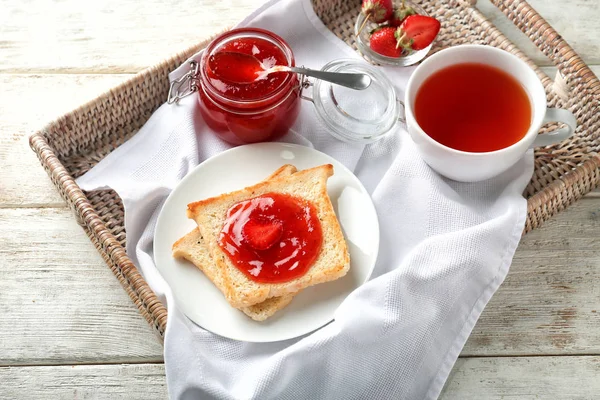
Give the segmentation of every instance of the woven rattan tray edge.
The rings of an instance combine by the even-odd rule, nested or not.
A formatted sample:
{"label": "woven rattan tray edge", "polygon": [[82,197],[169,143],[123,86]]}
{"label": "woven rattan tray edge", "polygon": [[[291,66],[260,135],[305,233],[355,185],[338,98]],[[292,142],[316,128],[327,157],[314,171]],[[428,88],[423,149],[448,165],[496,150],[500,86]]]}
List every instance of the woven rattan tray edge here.
{"label": "woven rattan tray edge", "polygon": [[[66,114],[31,136],[30,145],[37,155],[62,197],[73,210],[78,220],[104,259],[147,321],[162,338],[166,327],[167,311],[156,295],[151,289],[126,254],[123,247],[106,226],[86,196],[57,156],[56,149],[49,144],[45,133],[47,129],[54,129],[73,114],[87,111],[98,101],[120,91],[129,90],[157,70],[170,71],[207,44],[212,39],[208,39],[199,44],[139,73],[110,91]],[[519,0],[508,1],[492,0],[494,4],[508,16],[557,66],[568,79],[581,79],[600,100],[600,83],[593,73],[565,41],[526,2]],[[528,216],[525,233],[537,227],[543,222],[572,203],[597,186],[600,181],[600,156],[595,155],[572,172],[546,186],[543,190],[528,199]],[[544,32],[544,38],[540,37],[539,32]]]}
{"label": "woven rattan tray edge", "polygon": [[[507,16],[509,20],[531,40],[553,63],[565,79],[567,85],[579,79],[583,84],[596,98],[600,103],[600,81],[586,64],[573,49],[548,22],[525,1],[521,0],[490,0],[493,4]],[[524,231],[526,233],[540,226],[543,222],[581,198],[600,184],[600,155],[596,154],[584,163],[579,168],[546,186],[543,190],[528,198],[528,215]],[[487,19],[474,7],[472,13],[479,19],[482,24],[488,24]],[[503,34],[498,33],[504,40],[508,41]]]}

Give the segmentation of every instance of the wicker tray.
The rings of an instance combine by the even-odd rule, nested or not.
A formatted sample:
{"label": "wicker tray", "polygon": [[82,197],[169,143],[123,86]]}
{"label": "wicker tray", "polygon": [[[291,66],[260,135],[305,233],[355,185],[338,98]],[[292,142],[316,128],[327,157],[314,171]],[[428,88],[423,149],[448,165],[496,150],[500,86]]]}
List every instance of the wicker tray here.
{"label": "wicker tray", "polygon": [[[134,134],[166,99],[169,86],[168,73],[210,42],[206,40],[197,45],[139,73],[134,77],[92,101],[55,120],[30,138],[30,144],[62,196],[74,211],[79,222],[144,317],[161,337],[164,333],[168,312],[125,253],[124,213],[121,201],[115,192],[108,190],[84,193],[74,181]],[[535,173],[524,194],[528,200],[528,215],[525,232],[532,230],[594,188],[600,180],[600,82],[574,51],[546,21],[523,0],[491,0],[494,4],[546,54],[558,68],[561,79],[554,81],[548,77],[475,8],[474,1],[440,0],[417,0],[426,11],[441,21],[442,27],[434,51],[457,44],[470,43],[488,44],[504,49],[527,61],[537,73],[546,90],[550,107],[566,107],[576,115],[579,125],[573,137],[559,144],[535,150]],[[354,48],[353,24],[360,7],[360,0],[313,0],[314,9],[328,28]],[[555,128],[551,126],[543,126],[542,131]]]}

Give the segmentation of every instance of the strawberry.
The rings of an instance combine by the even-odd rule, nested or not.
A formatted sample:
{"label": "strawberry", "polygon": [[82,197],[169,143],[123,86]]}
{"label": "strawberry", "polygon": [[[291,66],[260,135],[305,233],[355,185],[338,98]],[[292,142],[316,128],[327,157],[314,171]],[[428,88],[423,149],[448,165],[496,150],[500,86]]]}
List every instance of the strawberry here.
{"label": "strawberry", "polygon": [[391,27],[384,27],[377,30],[371,35],[369,45],[372,50],[380,54],[390,57],[398,57],[402,54],[403,48],[399,45],[397,35],[397,28]]}
{"label": "strawberry", "polygon": [[257,218],[250,218],[244,225],[242,229],[242,235],[247,244],[252,248],[260,251],[268,249],[278,242],[283,232],[283,225],[280,221]]}
{"label": "strawberry", "polygon": [[400,8],[394,9],[391,17],[389,21],[390,26],[396,27],[400,26],[405,19],[407,17],[411,15],[415,15],[416,11],[411,7],[407,7],[401,6]]}
{"label": "strawberry", "polygon": [[363,0],[361,9],[362,13],[370,19],[377,23],[383,23],[389,19],[393,11],[392,0]]}
{"label": "strawberry", "polygon": [[406,17],[396,32],[399,46],[404,48],[409,51],[412,50],[422,50],[431,44],[437,35],[440,29],[440,22],[433,18],[428,16],[418,15],[411,15]]}
{"label": "strawberry", "polygon": [[362,0],[362,4],[361,11],[366,17],[364,21],[358,31],[358,34],[360,34],[367,22],[371,20],[377,23],[382,23],[386,21],[391,17],[393,9],[392,0]]}

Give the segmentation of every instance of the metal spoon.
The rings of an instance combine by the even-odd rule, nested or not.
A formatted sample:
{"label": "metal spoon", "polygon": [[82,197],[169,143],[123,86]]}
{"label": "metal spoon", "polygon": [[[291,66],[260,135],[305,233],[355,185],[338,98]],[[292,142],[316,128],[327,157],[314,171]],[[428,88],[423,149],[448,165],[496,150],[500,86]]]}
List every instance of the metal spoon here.
{"label": "metal spoon", "polygon": [[[328,72],[297,67],[280,66],[278,65],[268,68],[252,55],[223,51],[212,55],[209,60],[209,64],[212,70],[216,72],[219,76],[233,83],[251,83],[258,80],[266,78],[269,74],[277,72],[291,72],[301,74],[346,87],[357,90],[365,90],[371,83],[371,77],[362,73],[346,73]],[[223,65],[228,66],[228,68],[222,68]],[[236,66],[232,69],[230,66]]]}

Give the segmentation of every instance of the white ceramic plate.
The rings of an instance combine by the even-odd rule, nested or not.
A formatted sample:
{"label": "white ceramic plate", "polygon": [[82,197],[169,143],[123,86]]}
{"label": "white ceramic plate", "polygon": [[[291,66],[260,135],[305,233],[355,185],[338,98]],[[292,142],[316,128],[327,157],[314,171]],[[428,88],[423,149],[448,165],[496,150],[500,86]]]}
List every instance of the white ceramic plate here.
{"label": "white ceramic plate", "polygon": [[[313,149],[297,145],[278,143],[260,143],[237,147],[222,153],[202,163],[184,178],[167,199],[158,218],[154,241],[154,256],[158,269],[173,291],[177,303],[188,317],[203,328],[228,338],[252,342],[271,342],[293,338],[310,332],[330,322],[337,308],[352,291],[368,280],[376,260],[379,244],[379,230],[377,216],[370,197],[358,179],[343,165],[329,156]],[[265,179],[280,166],[290,163],[300,170],[328,163],[334,165],[334,174],[328,181],[328,192],[344,233],[350,251],[351,267],[346,276],[333,282],[321,284],[308,288],[298,294],[289,305],[264,322],[256,322],[228,304],[219,290],[195,267],[186,261],[174,259],[171,254],[172,244],[195,227],[195,222],[186,217],[187,204],[199,200],[244,188]]]}

